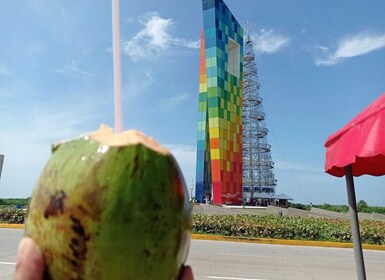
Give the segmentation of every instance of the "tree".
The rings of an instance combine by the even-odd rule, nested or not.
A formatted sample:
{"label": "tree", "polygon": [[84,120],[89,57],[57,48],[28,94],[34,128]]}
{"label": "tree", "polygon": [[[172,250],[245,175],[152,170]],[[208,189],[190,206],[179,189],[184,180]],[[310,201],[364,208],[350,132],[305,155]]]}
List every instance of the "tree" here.
{"label": "tree", "polygon": [[368,208],[368,204],[363,200],[359,200],[358,205],[357,203],[357,208],[358,212],[366,212]]}

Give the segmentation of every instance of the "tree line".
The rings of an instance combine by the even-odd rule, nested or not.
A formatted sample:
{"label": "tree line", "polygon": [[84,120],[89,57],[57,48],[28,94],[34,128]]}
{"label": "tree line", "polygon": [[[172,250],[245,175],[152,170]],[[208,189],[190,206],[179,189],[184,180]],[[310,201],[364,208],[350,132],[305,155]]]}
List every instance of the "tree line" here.
{"label": "tree line", "polygon": [[[348,213],[349,209],[348,205],[335,205],[324,203],[326,204],[321,204],[315,205],[309,204],[309,205],[298,203],[289,203],[289,207],[310,211],[311,207],[314,207],[341,213]],[[30,198],[27,198],[0,198],[0,206],[6,207],[5,206],[13,207],[19,206],[24,207],[28,206]],[[377,206],[369,206],[365,200],[359,200],[357,204],[357,208],[358,212],[367,213],[374,213],[385,214],[385,207]]]}
{"label": "tree line", "polygon": [[[342,213],[348,213],[349,209],[348,205],[333,205],[325,203],[326,204],[312,204],[308,205],[299,203],[289,203],[289,207],[310,211],[311,207],[314,207],[326,210]],[[385,214],[385,207],[377,206],[369,206],[365,200],[359,200],[357,204],[357,211],[363,213],[374,213]]]}
{"label": "tree line", "polygon": [[30,198],[0,198],[0,206],[18,206],[16,205],[23,206],[28,206]]}

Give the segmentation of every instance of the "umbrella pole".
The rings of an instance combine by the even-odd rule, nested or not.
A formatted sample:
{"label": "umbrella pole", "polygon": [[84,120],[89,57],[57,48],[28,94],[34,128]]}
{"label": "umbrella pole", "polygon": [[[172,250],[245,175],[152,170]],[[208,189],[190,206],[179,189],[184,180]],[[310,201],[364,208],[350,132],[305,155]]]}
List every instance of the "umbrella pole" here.
{"label": "umbrella pole", "polygon": [[345,175],[347,188],[349,207],[349,213],[351,222],[354,250],[357,273],[358,280],[366,280],[366,277],[364,261],[362,249],[358,218],[357,211],[356,197],[352,172],[352,166],[351,164],[345,167]]}

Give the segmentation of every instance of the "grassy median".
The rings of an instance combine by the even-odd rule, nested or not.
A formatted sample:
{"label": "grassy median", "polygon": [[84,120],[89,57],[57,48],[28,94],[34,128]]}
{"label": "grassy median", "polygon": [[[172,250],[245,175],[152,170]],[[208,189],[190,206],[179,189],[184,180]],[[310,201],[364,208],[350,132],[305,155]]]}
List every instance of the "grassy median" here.
{"label": "grassy median", "polygon": [[[323,241],[340,242],[352,242],[350,220],[338,219],[310,218],[289,217],[285,216],[281,217],[272,215],[214,215],[194,214],[192,217],[192,229],[193,233],[219,235],[246,238],[270,238],[292,240]],[[364,220],[360,222],[362,242],[368,244],[381,245],[385,245],[385,222],[377,221]],[[0,223],[15,224],[23,224],[26,216],[26,211],[17,209],[0,209]]]}

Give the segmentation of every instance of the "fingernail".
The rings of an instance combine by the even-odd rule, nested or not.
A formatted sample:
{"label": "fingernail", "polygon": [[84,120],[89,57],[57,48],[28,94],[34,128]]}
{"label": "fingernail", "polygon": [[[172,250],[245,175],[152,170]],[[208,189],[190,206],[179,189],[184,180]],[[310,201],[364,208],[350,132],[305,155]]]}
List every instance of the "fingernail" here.
{"label": "fingernail", "polygon": [[27,255],[30,257],[35,257],[39,258],[41,253],[39,248],[35,243],[30,237],[25,237],[21,240],[17,253],[17,262],[20,262],[23,257]]}
{"label": "fingernail", "polygon": [[28,251],[31,245],[30,239],[28,238],[23,238],[19,244],[19,246],[17,252],[17,262],[19,262],[21,257],[26,254],[24,253],[27,251]]}

